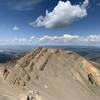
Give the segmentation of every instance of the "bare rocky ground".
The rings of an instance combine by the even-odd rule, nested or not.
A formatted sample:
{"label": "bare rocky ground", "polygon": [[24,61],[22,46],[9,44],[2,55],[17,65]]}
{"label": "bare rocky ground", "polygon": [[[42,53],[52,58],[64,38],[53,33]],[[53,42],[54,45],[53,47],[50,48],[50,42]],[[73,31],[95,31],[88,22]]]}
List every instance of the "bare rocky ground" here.
{"label": "bare rocky ground", "polygon": [[48,48],[50,49],[44,48],[38,48],[36,49],[23,57],[17,61],[8,64],[0,65],[0,100],[100,100],[100,71],[96,65],[96,64],[91,63],[82,57],[78,54],[74,52],[69,51],[65,51],[61,49],[56,49]]}

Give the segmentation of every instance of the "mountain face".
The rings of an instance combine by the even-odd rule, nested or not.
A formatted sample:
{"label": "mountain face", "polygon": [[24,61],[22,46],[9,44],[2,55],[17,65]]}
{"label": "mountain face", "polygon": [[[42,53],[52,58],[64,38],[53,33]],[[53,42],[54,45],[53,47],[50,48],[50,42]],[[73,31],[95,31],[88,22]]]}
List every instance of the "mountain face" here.
{"label": "mountain face", "polygon": [[78,54],[74,52],[66,50],[66,51],[61,49],[43,48],[38,48],[27,54],[23,57],[14,63],[9,65],[10,64],[1,65],[0,70],[0,100],[99,100],[100,98],[100,70],[95,66],[84,58]]}

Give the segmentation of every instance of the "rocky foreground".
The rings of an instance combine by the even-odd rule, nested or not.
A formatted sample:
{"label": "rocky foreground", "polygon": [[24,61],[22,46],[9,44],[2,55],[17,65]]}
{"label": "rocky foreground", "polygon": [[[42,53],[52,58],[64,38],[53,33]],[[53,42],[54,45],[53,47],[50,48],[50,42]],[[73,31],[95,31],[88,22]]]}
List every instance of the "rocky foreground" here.
{"label": "rocky foreground", "polygon": [[82,57],[78,54],[74,52],[70,51],[65,51],[61,49],[43,48],[37,48],[30,53],[21,58],[17,61],[9,64],[0,65],[0,100],[100,100],[100,72],[99,68]]}

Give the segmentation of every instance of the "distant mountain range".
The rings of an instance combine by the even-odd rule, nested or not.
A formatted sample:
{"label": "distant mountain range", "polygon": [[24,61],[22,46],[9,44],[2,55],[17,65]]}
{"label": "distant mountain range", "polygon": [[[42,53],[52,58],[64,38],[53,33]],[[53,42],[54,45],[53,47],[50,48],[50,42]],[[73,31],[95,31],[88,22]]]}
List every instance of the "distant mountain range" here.
{"label": "distant mountain range", "polygon": [[[43,47],[52,48],[62,48],[66,50],[66,49],[69,50],[79,53],[80,55],[85,57],[86,59],[94,61],[98,63],[100,63],[100,48],[99,47],[85,46],[45,46]],[[16,57],[16,55],[20,55],[20,54],[29,52],[33,50],[33,49],[37,47],[38,46],[31,46],[27,45],[29,46],[21,45],[18,45],[14,46],[0,46],[0,63],[4,63],[7,62]]]}

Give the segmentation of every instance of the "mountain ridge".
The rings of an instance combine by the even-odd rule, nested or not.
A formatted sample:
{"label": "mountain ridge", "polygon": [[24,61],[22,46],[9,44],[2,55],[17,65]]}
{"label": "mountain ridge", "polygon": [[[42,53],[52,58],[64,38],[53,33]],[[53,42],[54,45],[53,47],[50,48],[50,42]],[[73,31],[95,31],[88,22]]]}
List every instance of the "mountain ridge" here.
{"label": "mountain ridge", "polygon": [[[27,54],[16,62],[16,64],[11,68],[10,69],[6,67],[2,71],[2,79],[7,82],[7,83],[24,91],[30,91],[35,90],[40,92],[43,98],[43,100],[50,100],[51,97],[52,99],[53,100],[63,100],[60,98],[65,97],[65,100],[80,100],[80,96],[82,100],[84,99],[89,100],[93,97],[93,100],[99,100],[100,88],[100,70],[84,58],[82,57],[78,54],[74,52],[67,50],[50,48],[44,48],[40,47],[42,48],[37,48],[35,49],[31,52]],[[82,95],[84,90],[86,94]],[[72,95],[76,98],[72,98],[71,94],[72,92]],[[69,93],[67,89],[71,89]],[[68,95],[66,97],[66,93],[70,94]],[[79,96],[79,97],[76,96],[80,95]],[[91,98],[90,96],[88,95],[91,95]],[[74,92],[77,91],[76,93]]]}

